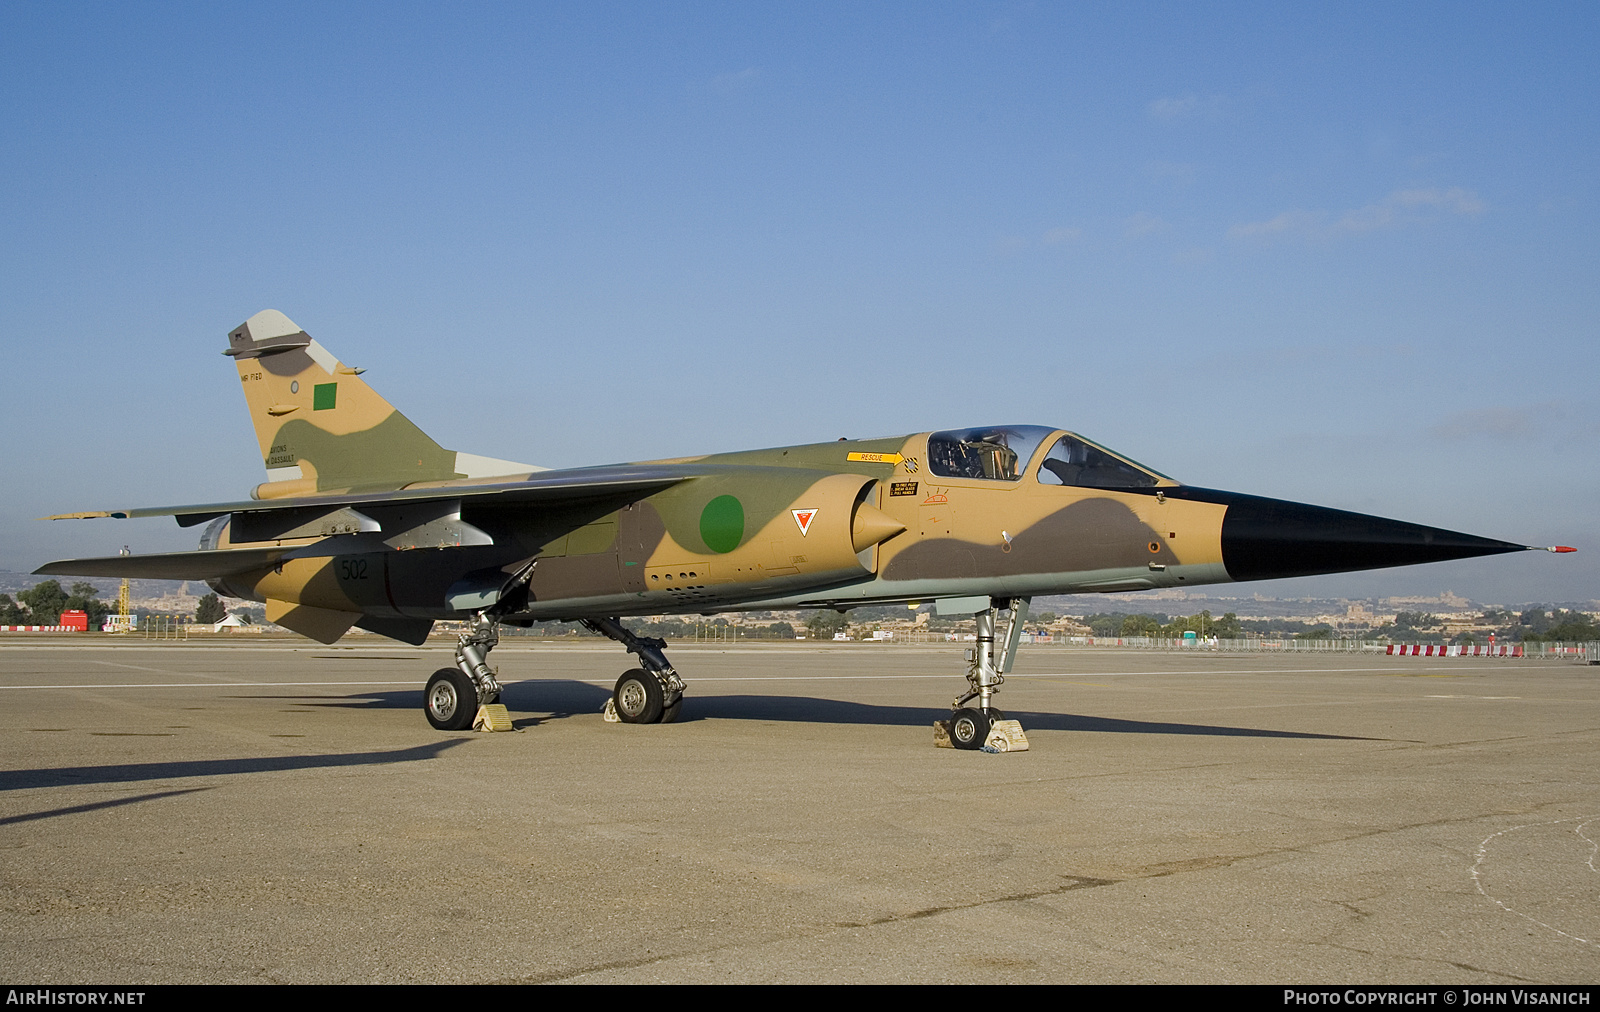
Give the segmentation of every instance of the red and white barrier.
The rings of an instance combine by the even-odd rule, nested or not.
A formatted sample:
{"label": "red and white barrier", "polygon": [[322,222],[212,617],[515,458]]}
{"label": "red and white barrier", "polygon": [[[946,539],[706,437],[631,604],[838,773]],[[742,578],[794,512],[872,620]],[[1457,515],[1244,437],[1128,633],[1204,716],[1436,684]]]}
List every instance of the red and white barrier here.
{"label": "red and white barrier", "polygon": [[1455,645],[1389,644],[1386,649],[1386,654],[1396,656],[1478,656],[1523,657],[1523,646],[1519,644],[1479,645]]}
{"label": "red and white barrier", "polygon": [[0,625],[0,632],[72,632],[85,631],[75,626],[66,626],[56,625],[52,626],[34,625],[30,626],[18,625]]}

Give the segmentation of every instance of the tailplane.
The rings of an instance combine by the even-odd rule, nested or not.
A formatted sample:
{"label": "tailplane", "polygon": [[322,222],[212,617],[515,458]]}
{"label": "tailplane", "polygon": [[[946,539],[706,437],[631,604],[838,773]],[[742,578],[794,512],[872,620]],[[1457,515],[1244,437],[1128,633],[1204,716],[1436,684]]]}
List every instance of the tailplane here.
{"label": "tailplane", "polygon": [[360,379],[361,370],[346,366],[283,314],[271,309],[257,313],[230,333],[227,354],[235,360],[269,480],[255,491],[258,499],[336,491],[373,491],[399,489],[416,483],[468,478],[524,476],[541,468],[444,449]]}

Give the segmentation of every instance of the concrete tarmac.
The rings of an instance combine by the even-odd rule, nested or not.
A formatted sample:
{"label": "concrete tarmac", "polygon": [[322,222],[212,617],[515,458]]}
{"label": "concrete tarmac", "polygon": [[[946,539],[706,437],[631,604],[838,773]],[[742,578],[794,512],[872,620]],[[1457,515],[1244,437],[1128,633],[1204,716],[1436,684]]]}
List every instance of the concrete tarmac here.
{"label": "concrete tarmac", "polygon": [[933,748],[931,724],[962,686],[961,645],[816,644],[674,647],[671,656],[691,686],[681,724],[606,725],[598,712],[629,657],[611,643],[509,641],[494,653],[521,734],[436,733],[420,713],[422,681],[451,658],[449,645],[413,649],[366,637],[330,649],[301,640],[168,643],[14,636],[1,639],[0,952],[13,983],[341,982],[786,982],[1593,983],[1600,979],[1600,769],[1600,668],[1526,660],[1222,654],[1026,646],[998,702],[1027,729],[1031,752],[996,755]]}

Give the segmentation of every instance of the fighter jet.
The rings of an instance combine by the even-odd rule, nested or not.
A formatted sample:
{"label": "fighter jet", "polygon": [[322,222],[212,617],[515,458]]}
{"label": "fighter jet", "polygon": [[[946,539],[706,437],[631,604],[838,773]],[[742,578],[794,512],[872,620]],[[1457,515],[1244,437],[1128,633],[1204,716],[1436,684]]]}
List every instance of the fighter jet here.
{"label": "fighter jet", "polygon": [[442,448],[283,313],[265,309],[227,335],[268,477],[242,501],[69,513],[51,519],[174,517],[182,527],[204,526],[197,551],[58,561],[37,574],[201,580],[224,596],[265,602],[268,620],[326,644],[356,627],[420,646],[438,620],[465,621],[452,666],[433,673],[423,694],[426,717],[439,730],[465,730],[502,689],[487,661],[501,627],[570,620],[617,641],[640,661],[616,681],[611,704],[623,723],[671,722],[680,714],[686,684],[665,656],[666,642],[633,634],[622,622],[628,616],[934,602],[939,613],[973,615],[977,642],[968,655],[967,688],[952,703],[951,736],[956,747],[978,749],[1002,712],[993,704],[1016,655],[1029,601],[1037,595],[1172,588],[1380,568],[1529,550],[1528,546],[1344,511],[1186,485],[1072,431],[1037,425],[997,425],[553,471]]}

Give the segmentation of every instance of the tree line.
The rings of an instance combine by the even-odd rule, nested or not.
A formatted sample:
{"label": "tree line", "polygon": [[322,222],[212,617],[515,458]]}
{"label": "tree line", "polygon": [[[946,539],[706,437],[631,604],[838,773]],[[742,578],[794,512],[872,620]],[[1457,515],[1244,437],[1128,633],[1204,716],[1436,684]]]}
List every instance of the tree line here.
{"label": "tree line", "polygon": [[[52,579],[43,581],[28,590],[19,591],[14,599],[10,594],[0,593],[0,625],[31,625],[52,626],[60,624],[60,616],[65,611],[84,611],[88,618],[88,628],[92,631],[100,630],[114,610],[115,602],[100,600],[98,588],[86,582],[72,583],[69,588],[63,588],[60,582]],[[214,623],[227,616],[226,608],[217,595],[213,593],[200,598],[195,621],[202,623]],[[139,614],[148,614],[147,609],[139,609]]]}
{"label": "tree line", "polygon": [[1198,636],[1232,639],[1243,637],[1248,626],[1231,611],[1218,618],[1205,610],[1195,615],[1170,617],[1165,614],[1109,612],[1091,614],[1079,620],[1091,629],[1094,636],[1107,638],[1139,636],[1157,638],[1182,638],[1185,632],[1193,632]]}
{"label": "tree line", "polygon": [[99,589],[86,582],[73,583],[69,589],[64,589],[58,580],[41,581],[31,589],[18,592],[15,600],[8,594],[0,593],[0,625],[59,625],[61,612],[74,610],[86,612],[90,630],[99,630],[115,605],[98,599]]}
{"label": "tree line", "polygon": [[[1239,619],[1233,611],[1214,619],[1209,611],[1173,618],[1165,614],[1109,612],[1088,615],[1081,620],[1097,637],[1140,636],[1180,639],[1185,631],[1226,639],[1250,636],[1293,637],[1299,639],[1325,639],[1340,636],[1410,642],[1445,642],[1445,621],[1425,612],[1400,610],[1392,620],[1367,629],[1338,633],[1328,624],[1289,619]],[[1487,609],[1477,620],[1480,629],[1455,633],[1450,642],[1470,644],[1487,638],[1489,631],[1505,642],[1584,642],[1600,640],[1600,620],[1582,612],[1535,606],[1516,613],[1503,609]]]}

